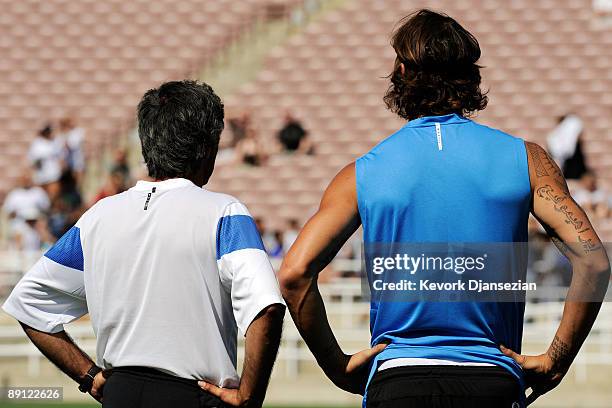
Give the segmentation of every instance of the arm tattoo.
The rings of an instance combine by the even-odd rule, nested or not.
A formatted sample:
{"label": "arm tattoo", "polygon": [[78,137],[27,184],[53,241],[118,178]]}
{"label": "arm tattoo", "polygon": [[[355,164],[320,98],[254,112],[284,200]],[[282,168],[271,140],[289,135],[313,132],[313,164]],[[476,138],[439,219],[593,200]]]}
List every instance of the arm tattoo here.
{"label": "arm tattoo", "polygon": [[551,236],[551,240],[559,250],[561,253],[567,257],[572,253],[571,248],[566,244],[559,238],[556,236]]}
{"label": "arm tattoo", "polygon": [[585,221],[576,216],[569,208],[567,204],[562,204],[566,199],[570,198],[566,192],[562,192],[559,194],[555,193],[554,189],[548,184],[539,188],[536,190],[537,195],[547,201],[552,201],[555,211],[562,213],[565,217],[565,222],[572,225],[574,229],[582,233],[588,231],[589,227],[584,228]]}
{"label": "arm tattoo", "polygon": [[531,156],[537,178],[542,177],[549,176],[553,178],[555,182],[562,190],[566,190],[567,188],[563,175],[559,167],[541,147],[531,143],[527,143],[527,148],[530,156]]}
{"label": "arm tattoo", "polygon": [[587,253],[596,251],[600,249],[602,247],[598,244],[594,244],[592,239],[584,239],[579,236],[578,239],[583,248],[584,252]]}
{"label": "arm tattoo", "polygon": [[527,143],[527,148],[529,153],[532,158],[534,164],[537,177],[541,177],[549,175],[544,166],[540,157],[540,153],[538,148],[534,145],[530,143]]}
{"label": "arm tattoo", "polygon": [[544,186],[540,187],[536,191],[539,197],[543,198],[548,201],[552,201],[556,205],[562,203],[567,197],[567,193],[566,195],[564,191],[560,194],[555,194],[554,190],[548,183]]}
{"label": "arm tattoo", "polygon": [[[581,234],[591,230],[587,217],[580,209],[578,205],[571,197],[566,183],[562,173],[558,166],[542,148],[535,144],[530,143],[526,143],[527,150],[531,157],[536,177],[552,177],[555,187],[547,184],[541,187],[537,188],[536,193],[539,197],[551,202],[555,211],[563,214],[565,223],[573,226],[575,231],[579,234],[577,240],[586,255],[587,254],[600,249],[600,245],[593,243],[593,239],[585,238]],[[553,241],[565,256],[572,250],[558,238]],[[572,202],[579,210],[574,212],[567,203],[568,198],[571,206]]]}
{"label": "arm tattoo", "polygon": [[571,224],[576,230],[582,230],[582,228],[584,224],[585,223],[581,220],[576,216],[575,216],[573,212],[569,210],[567,205],[563,205],[559,207],[555,207],[555,209],[565,215],[566,219],[565,221],[567,224]]}
{"label": "arm tattoo", "polygon": [[[566,204],[561,204],[568,198],[572,200],[570,196],[564,192],[560,194],[556,194],[551,186],[547,184],[537,189],[536,193],[542,198],[553,203],[553,208],[558,212],[562,213],[565,217],[565,223],[572,225],[579,235],[577,239],[585,254],[601,249],[599,244],[593,243],[593,239],[589,238],[584,238],[580,235],[592,229],[588,225],[588,220],[580,218],[580,214],[576,215],[573,211],[570,210]],[[562,253],[567,254],[561,247],[562,242],[558,239],[553,239],[553,241],[561,251]],[[565,250],[569,249],[565,244]]]}
{"label": "arm tattoo", "polygon": [[564,371],[568,369],[571,363],[572,359],[571,350],[569,345],[562,340],[561,340],[556,334],[547,353],[552,360],[554,369]]}

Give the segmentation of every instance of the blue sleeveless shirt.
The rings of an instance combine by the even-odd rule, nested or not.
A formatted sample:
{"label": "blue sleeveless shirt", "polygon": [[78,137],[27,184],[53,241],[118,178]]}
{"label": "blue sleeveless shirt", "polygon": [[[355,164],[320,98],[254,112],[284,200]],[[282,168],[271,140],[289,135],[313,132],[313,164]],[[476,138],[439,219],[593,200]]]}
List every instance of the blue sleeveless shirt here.
{"label": "blue sleeveless shirt", "polygon": [[[479,124],[456,114],[422,117],[411,121],[356,161],[356,186],[365,247],[377,243],[430,243],[475,242],[498,243],[527,242],[527,223],[530,207],[531,192],[526,151],[523,140]],[[381,361],[397,358],[428,358],[464,362],[490,363],[508,369],[523,385],[522,370],[513,360],[503,355],[499,349],[500,343],[520,353],[524,310],[524,303],[463,302],[382,302],[373,298],[371,302],[370,327],[373,345],[385,342],[391,343],[375,360],[370,375],[370,380]]]}

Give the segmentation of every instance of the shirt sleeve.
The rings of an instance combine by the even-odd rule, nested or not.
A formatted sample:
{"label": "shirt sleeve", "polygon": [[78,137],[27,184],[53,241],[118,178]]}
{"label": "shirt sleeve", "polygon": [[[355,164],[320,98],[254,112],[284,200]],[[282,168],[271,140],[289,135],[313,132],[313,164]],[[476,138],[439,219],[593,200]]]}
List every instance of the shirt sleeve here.
{"label": "shirt sleeve", "polygon": [[15,192],[14,191],[10,192],[9,192],[5,199],[3,206],[3,210],[6,214],[10,214],[16,212],[17,209],[15,203]]}
{"label": "shirt sleeve", "polygon": [[216,234],[216,242],[217,262],[221,280],[224,287],[230,291],[234,316],[239,329],[245,335],[249,326],[256,316],[266,307],[273,304],[284,304],[280,291],[277,279],[263,246],[261,238],[254,221],[243,204],[235,202],[228,205],[218,223]]}
{"label": "shirt sleeve", "polygon": [[4,311],[19,321],[38,330],[49,333],[55,333],[63,330],[63,326],[87,313],[87,308],[84,285],[84,261],[79,226],[74,226],[61,237],[38,261],[24,276],[16,285],[3,306]]}

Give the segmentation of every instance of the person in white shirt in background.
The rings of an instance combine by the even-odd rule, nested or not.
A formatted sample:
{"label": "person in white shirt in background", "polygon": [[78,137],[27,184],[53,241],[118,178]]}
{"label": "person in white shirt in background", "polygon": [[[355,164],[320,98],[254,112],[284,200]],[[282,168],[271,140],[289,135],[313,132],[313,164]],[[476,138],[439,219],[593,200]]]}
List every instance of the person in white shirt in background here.
{"label": "person in white shirt in background", "polygon": [[41,227],[39,223],[41,215],[36,207],[26,207],[21,209],[20,213],[21,213],[20,217],[13,219],[11,223],[10,234],[10,247],[15,250],[22,251],[28,255],[34,253],[40,256],[39,252],[42,246],[42,243],[40,229]]}
{"label": "person in white shirt in background", "polygon": [[28,210],[32,208],[36,209],[40,212],[45,213],[50,209],[50,201],[46,192],[39,186],[34,185],[29,170],[25,170],[20,178],[18,186],[9,192],[6,197],[2,207],[4,212],[10,219],[17,218],[24,218],[22,213],[24,209]]}
{"label": "person in white shirt in background", "polygon": [[547,143],[550,154],[560,166],[562,168],[565,161],[574,154],[579,137],[583,130],[583,122],[577,115],[569,114],[560,118],[558,125],[551,131],[547,137]]}
{"label": "person in white shirt in background", "polygon": [[610,215],[610,211],[612,200],[612,196],[603,189],[598,186],[597,178],[594,172],[589,170],[581,178],[578,185],[574,188],[573,197],[577,203],[586,210],[591,212],[596,216],[602,218],[606,218]]}
{"label": "person in white shirt in background", "polygon": [[579,179],[587,170],[584,153],[583,154],[582,136],[584,128],[584,124],[582,120],[578,115],[571,113],[560,117],[557,126],[547,135],[547,145],[551,155],[561,169],[563,174],[566,179]]}
{"label": "person in white shirt in background", "polygon": [[43,187],[52,201],[59,193],[60,189],[60,185],[59,181],[62,175],[64,168],[64,148],[61,142],[55,138],[53,129],[51,125],[47,125],[41,129],[38,136],[32,141],[28,154],[28,159],[33,169],[33,179],[34,183]]}
{"label": "person in white shirt in background", "polygon": [[85,131],[82,127],[77,127],[74,121],[71,117],[64,117],[59,122],[59,133],[57,137],[58,141],[63,145],[66,165],[68,169],[72,171],[77,181],[77,184],[80,185],[85,167],[85,156],[83,148],[85,137]]}
{"label": "person in white shirt in background", "polygon": [[44,234],[45,241],[49,234],[45,234],[44,219],[45,214],[49,211],[50,206],[50,202],[46,192],[41,187],[33,185],[29,170],[26,170],[20,178],[18,186],[9,192],[6,197],[2,207],[3,212],[7,218],[7,231],[9,239],[9,248],[14,250],[30,252],[39,251],[42,245],[41,239]]}

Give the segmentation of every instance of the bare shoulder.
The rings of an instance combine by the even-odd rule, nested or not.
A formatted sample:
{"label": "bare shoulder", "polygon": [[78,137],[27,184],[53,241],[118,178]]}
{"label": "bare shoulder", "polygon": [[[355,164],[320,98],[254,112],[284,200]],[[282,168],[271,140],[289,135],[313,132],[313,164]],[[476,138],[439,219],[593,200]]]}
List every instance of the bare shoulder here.
{"label": "bare shoulder", "polygon": [[351,162],[339,171],[330,183],[323,197],[322,204],[341,199],[342,201],[349,200],[356,200],[356,186],[355,163]]}
{"label": "bare shoulder", "polygon": [[351,162],[341,169],[336,176],[335,179],[338,179],[343,182],[347,182],[355,179],[355,163]]}

